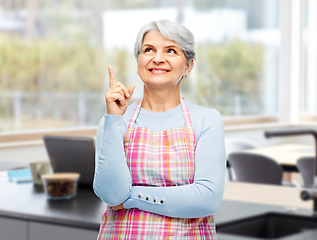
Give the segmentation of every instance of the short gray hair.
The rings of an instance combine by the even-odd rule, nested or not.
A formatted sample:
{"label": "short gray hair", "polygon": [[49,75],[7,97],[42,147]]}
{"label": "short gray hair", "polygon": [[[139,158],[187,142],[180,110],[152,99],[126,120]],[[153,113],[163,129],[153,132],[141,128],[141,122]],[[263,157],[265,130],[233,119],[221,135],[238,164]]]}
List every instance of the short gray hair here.
{"label": "short gray hair", "polygon": [[150,22],[144,25],[138,33],[136,41],[134,45],[134,53],[136,60],[139,57],[141,50],[144,38],[147,33],[151,31],[158,31],[167,39],[175,41],[178,46],[184,53],[187,60],[196,59],[195,46],[195,41],[194,36],[187,28],[180,24],[168,20],[164,20],[154,21]]}

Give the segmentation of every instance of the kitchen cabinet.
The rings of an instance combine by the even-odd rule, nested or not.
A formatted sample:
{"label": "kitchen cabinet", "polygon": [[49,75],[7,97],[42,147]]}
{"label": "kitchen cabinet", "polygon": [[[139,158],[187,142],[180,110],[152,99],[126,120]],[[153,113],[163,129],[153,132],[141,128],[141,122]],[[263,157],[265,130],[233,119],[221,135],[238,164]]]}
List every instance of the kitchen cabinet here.
{"label": "kitchen cabinet", "polygon": [[61,226],[49,224],[33,222],[29,222],[29,240],[68,240],[89,239],[93,240],[97,239],[98,233],[98,231],[94,230],[89,230],[77,228]]}
{"label": "kitchen cabinet", "polygon": [[52,224],[41,223],[30,221],[13,219],[9,218],[0,217],[0,240],[44,240],[76,240],[83,239],[81,240],[92,239],[97,239],[98,234],[98,230],[90,230],[79,228],[63,226]]}
{"label": "kitchen cabinet", "polygon": [[15,240],[19,239],[20,240],[29,240],[28,237],[28,225],[27,221],[20,220],[9,218],[0,217],[0,240]]}

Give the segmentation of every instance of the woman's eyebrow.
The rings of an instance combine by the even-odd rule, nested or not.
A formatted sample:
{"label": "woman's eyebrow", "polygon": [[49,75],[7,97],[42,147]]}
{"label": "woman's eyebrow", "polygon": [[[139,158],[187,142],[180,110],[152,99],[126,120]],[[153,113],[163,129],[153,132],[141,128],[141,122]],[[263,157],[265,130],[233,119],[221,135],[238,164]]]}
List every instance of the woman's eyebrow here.
{"label": "woman's eyebrow", "polygon": [[172,44],[173,45],[168,45],[164,47],[166,48],[180,48],[176,45]]}
{"label": "woman's eyebrow", "polygon": [[142,47],[144,47],[148,46],[153,47],[153,45],[149,44],[146,43],[145,45],[144,43]]}
{"label": "woman's eyebrow", "polygon": [[[179,48],[177,45],[173,44],[169,45],[163,47],[165,48]],[[154,47],[154,45],[146,43],[145,44],[144,43],[142,47],[148,47],[146,46]]]}

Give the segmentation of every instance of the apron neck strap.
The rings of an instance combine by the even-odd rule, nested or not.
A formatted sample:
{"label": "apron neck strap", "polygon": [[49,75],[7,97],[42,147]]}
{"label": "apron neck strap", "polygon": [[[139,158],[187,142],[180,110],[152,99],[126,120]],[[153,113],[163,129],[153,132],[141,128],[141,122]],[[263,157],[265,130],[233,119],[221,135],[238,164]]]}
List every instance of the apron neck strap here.
{"label": "apron neck strap", "polygon": [[186,127],[188,128],[192,128],[193,129],[190,117],[188,110],[188,109],[185,103],[185,99],[182,97],[180,98],[181,106],[185,122]]}

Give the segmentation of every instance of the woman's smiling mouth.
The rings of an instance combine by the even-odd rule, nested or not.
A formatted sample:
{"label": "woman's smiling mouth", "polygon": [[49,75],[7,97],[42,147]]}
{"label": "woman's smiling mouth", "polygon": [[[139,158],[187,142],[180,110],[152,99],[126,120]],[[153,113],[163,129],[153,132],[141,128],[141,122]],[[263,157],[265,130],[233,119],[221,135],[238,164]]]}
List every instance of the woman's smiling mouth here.
{"label": "woman's smiling mouth", "polygon": [[149,71],[154,74],[163,74],[169,72],[169,70],[161,68],[150,68]]}

